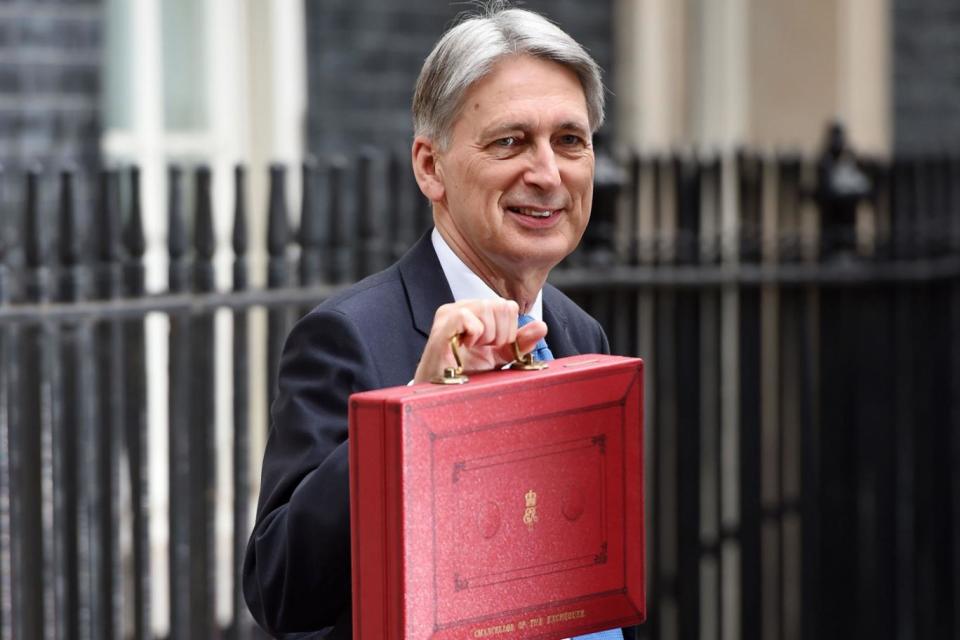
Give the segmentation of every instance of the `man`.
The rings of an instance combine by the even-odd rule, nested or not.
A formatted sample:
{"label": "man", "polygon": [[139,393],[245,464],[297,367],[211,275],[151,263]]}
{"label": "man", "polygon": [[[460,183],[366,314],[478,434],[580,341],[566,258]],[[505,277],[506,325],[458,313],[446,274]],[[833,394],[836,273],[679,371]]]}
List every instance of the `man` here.
{"label": "man", "polygon": [[550,270],[576,247],[590,217],[594,166],[592,135],[603,120],[603,90],[598,66],[572,38],[536,13],[495,6],[484,15],[461,22],[443,36],[425,62],[415,90],[412,162],[419,187],[432,204],[435,229],[419,241],[398,263],[322,303],[293,328],[281,357],[278,392],[263,468],[260,503],[244,566],[244,594],[257,622],[274,633],[319,631],[318,637],[351,638],[351,598],[347,434],[347,401],[350,393],[428,380],[453,364],[448,338],[461,333],[465,370],[490,370],[512,360],[515,339],[523,352],[548,349],[543,340],[549,328],[549,348],[556,357],[610,350],[601,326],[545,280]]}

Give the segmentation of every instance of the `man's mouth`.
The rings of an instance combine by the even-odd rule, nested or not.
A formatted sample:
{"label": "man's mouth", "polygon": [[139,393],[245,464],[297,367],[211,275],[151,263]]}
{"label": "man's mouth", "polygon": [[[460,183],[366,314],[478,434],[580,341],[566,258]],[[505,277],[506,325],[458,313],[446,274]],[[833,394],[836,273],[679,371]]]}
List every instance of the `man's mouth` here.
{"label": "man's mouth", "polygon": [[559,211],[559,209],[539,209],[527,207],[512,207],[506,207],[511,212],[526,216],[538,218],[547,218]]}

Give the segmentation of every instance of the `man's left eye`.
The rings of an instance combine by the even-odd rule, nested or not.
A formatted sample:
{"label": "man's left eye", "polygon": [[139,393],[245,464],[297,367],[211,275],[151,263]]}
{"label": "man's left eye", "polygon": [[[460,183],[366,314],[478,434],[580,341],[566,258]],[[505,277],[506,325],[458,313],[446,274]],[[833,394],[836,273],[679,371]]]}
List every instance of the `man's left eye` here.
{"label": "man's left eye", "polygon": [[559,143],[564,146],[572,146],[579,145],[582,141],[580,137],[576,135],[572,134],[565,134],[558,138]]}

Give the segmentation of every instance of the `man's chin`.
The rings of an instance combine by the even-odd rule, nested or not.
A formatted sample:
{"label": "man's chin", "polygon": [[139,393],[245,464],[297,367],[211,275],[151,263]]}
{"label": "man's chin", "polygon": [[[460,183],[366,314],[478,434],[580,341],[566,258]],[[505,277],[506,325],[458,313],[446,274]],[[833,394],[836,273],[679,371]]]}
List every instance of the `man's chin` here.
{"label": "man's chin", "polygon": [[575,247],[571,248],[566,243],[564,246],[553,249],[544,246],[532,247],[527,246],[523,249],[511,252],[509,258],[515,268],[534,271],[545,270],[549,271],[571,253]]}

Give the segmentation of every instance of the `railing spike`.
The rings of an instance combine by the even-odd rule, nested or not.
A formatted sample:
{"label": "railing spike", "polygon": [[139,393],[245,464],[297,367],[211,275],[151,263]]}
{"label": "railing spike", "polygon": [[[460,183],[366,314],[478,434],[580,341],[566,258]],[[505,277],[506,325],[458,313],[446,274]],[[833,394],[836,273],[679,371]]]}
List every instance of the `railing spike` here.
{"label": "railing spike", "polygon": [[124,241],[129,256],[137,260],[142,259],[146,248],[145,238],[143,228],[141,189],[141,175],[139,167],[135,165],[129,169],[130,199],[130,214],[124,232]]}

